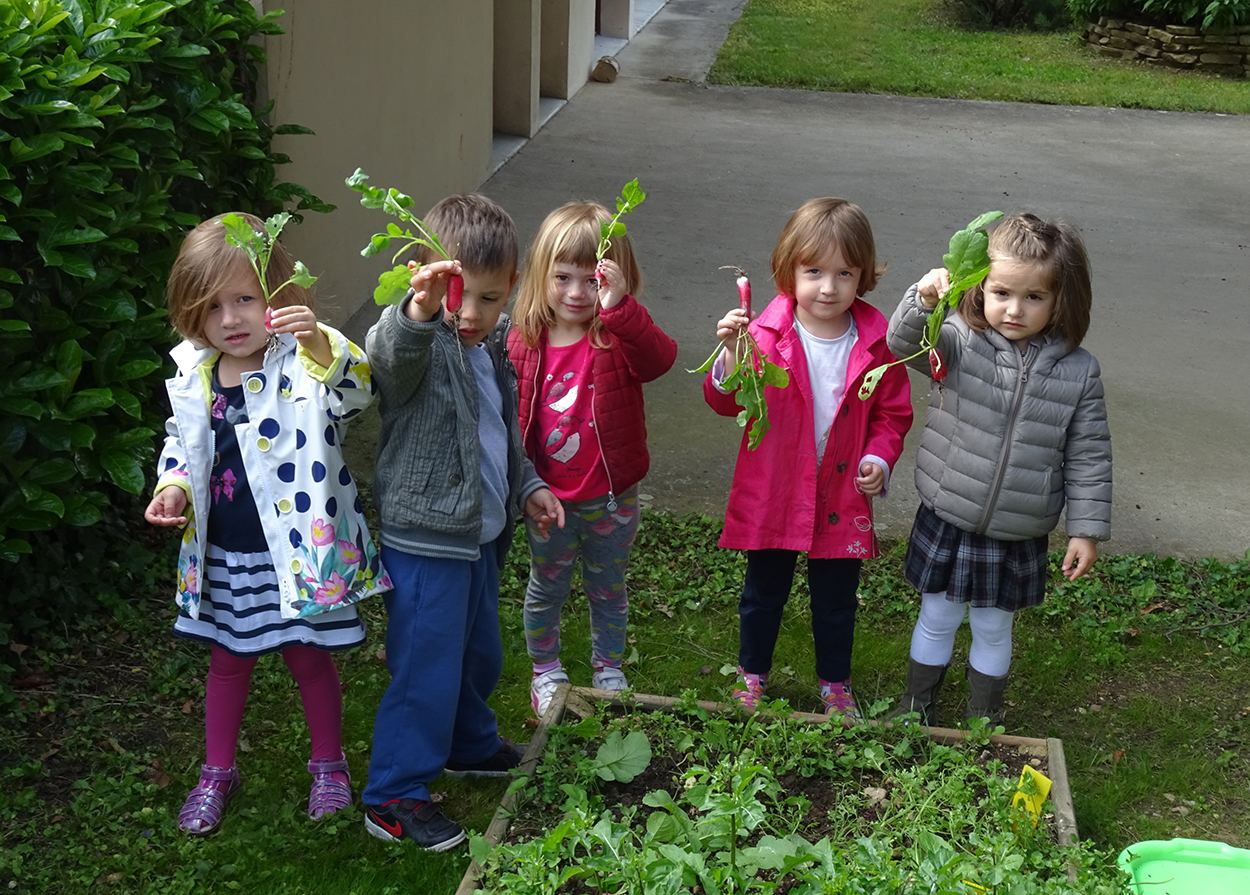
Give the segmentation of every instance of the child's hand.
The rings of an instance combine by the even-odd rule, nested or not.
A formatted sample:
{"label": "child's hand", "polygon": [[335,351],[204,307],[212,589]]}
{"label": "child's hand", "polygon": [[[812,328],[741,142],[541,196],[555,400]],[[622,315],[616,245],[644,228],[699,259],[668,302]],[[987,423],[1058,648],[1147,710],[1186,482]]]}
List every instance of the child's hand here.
{"label": "child's hand", "polygon": [[1097,560],[1097,545],[1093,540],[1077,537],[1072,537],[1069,542],[1069,546],[1061,567],[1062,573],[1069,581],[1074,581],[1081,577],[1089,571]]}
{"label": "child's hand", "polygon": [[718,339],[725,348],[724,357],[725,366],[735,366],[740,358],[736,357],[737,347],[737,339],[739,332],[747,327],[751,318],[749,314],[740,308],[734,308],[718,321],[716,333]]}
{"label": "child's hand", "polygon": [[554,521],[561,530],[565,524],[565,516],[562,504],[558,498],[548,488],[539,488],[526,499],[525,514],[534,520],[540,532],[545,534]]}
{"label": "child's hand", "polygon": [[862,493],[871,498],[878,496],[883,491],[886,479],[885,471],[876,463],[865,461],[859,468],[860,475],[855,480],[856,485]]}
{"label": "child's hand", "polygon": [[601,260],[596,268],[596,272],[604,274],[604,279],[597,279],[598,285],[598,297],[603,309],[609,309],[619,303],[626,293],[626,280],[622,270],[617,263],[606,258]]}
{"label": "child's hand", "polygon": [[410,319],[420,322],[426,322],[442,316],[442,305],[447,289],[447,280],[450,275],[463,273],[460,261],[435,261],[417,268],[416,261],[407,262],[409,269],[416,269],[416,273],[409,282],[415,293],[412,299],[403,306],[406,314]]}
{"label": "child's hand", "polygon": [[317,319],[312,309],[301,304],[287,307],[271,309],[270,329],[276,333],[292,333],[300,344],[321,367],[328,367],[333,361],[333,354],[328,337],[317,325]]}
{"label": "child's hand", "polygon": [[187,502],[186,492],[178,485],[168,485],[156,494],[146,509],[144,515],[145,520],[154,525],[167,526],[182,526],[187,524],[187,518],[182,514]]}
{"label": "child's hand", "polygon": [[932,270],[922,278],[918,285],[918,295],[923,306],[928,309],[933,309],[950,288],[950,280],[949,273],[944,267]]}

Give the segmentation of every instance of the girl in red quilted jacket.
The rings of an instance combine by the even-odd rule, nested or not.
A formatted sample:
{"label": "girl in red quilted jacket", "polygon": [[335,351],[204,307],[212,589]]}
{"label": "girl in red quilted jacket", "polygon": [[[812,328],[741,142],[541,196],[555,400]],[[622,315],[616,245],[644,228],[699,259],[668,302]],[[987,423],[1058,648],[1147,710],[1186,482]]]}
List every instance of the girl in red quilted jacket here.
{"label": "girl in red quilted jacket", "polygon": [[565,505],[565,528],[543,532],[526,519],[532,561],[524,608],[527,648],[533,663],[532,706],[542,718],[559,684],[570,681],[560,662],[560,612],[570,593],[574,565],[580,551],[592,632],[592,685],[598,689],[623,690],[629,686],[621,669],[628,613],[625,572],[639,521],[638,484],[649,468],[641,384],[665,374],[676,360],[676,343],[658,327],[634,297],[642,279],[627,235],[615,239],[601,263],[596,261],[601,222],[610,222],[612,215],[597,203],[570,203],[552,212],[542,223],[529,250],[516,301],[515,327],[508,337],[509,354],[518,374],[519,416],[527,453],[544,481]]}
{"label": "girl in red quilted jacket", "polygon": [[856,396],[864,373],[894,359],[885,344],[886,319],[861,297],[874,288],[885,265],[878,266],[871,227],[861,208],[842,198],[808,200],[786,223],[772,257],[772,271],[779,293],[756,318],[736,307],[717,323],[717,336],[726,346],[704,382],[705,399],[718,414],[736,416],[741,408],[722,384],[739,330],[746,326],[768,360],[789,370],[789,385],[764,389],[772,426],[752,450],[745,431],[735,469],[720,546],[747,551],[745,580],[740,599],[739,685],[733,696],[750,707],[764,694],[799,552],[806,552],[816,671],[825,710],[859,716],[849,681],[861,560],[878,556],[871,499],[884,493],[913,417],[908,379],[898,366],[889,369],[869,401]]}

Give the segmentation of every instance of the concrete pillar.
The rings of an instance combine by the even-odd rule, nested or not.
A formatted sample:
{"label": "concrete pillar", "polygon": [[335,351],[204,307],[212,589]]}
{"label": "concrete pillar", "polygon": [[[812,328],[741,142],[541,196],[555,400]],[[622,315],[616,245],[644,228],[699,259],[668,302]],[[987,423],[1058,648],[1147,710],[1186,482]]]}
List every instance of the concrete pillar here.
{"label": "concrete pillar", "polygon": [[542,0],[541,33],[540,91],[542,95],[565,99],[571,98],[588,80],[593,55],[595,7],[595,0]]}
{"label": "concrete pillar", "polygon": [[603,36],[631,40],[635,32],[633,27],[634,13],[634,0],[600,0],[600,10],[599,14],[600,24],[599,31]]}
{"label": "concrete pillar", "polygon": [[495,131],[531,138],[539,129],[540,60],[542,0],[494,0],[494,31],[493,118]]}

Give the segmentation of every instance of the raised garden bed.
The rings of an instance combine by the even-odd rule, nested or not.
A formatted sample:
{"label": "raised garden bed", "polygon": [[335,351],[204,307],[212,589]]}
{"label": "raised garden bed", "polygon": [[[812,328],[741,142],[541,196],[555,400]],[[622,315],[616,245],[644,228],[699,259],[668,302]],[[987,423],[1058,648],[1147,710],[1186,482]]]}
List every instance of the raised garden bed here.
{"label": "raised garden bed", "polygon": [[[751,715],[734,706],[641,695],[621,700],[616,693],[563,687],[526,750],[520,778],[510,788],[484,837],[474,837],[473,861],[456,894],[487,893],[721,893],[751,891],[794,893],[841,891],[853,879],[856,892],[993,892],[1025,873],[1028,893],[1118,891],[1123,880],[1110,857],[1079,845],[1061,741],[988,734],[983,726],[966,731],[903,725],[834,726],[826,716],[789,712],[782,704]],[[1025,767],[1041,772],[1052,782],[1048,800],[1038,817],[1012,802]]]}

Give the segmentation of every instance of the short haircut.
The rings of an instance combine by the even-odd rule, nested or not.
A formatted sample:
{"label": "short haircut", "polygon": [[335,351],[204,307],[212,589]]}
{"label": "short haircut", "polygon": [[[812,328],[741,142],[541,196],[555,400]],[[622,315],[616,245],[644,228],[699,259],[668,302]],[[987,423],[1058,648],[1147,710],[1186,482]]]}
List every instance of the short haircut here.
{"label": "short haircut", "polygon": [[[1091,268],[1086,250],[1075,227],[1060,220],[1046,221],[1030,213],[1017,213],[1002,219],[990,234],[988,251],[991,258],[1000,257],[1043,267],[1056,300],[1054,310],[1041,335],[1058,334],[1064,338],[1070,349],[1078,348],[1089,329],[1092,302]],[[957,307],[960,314],[975,331],[983,332],[989,325],[984,312],[984,291],[981,283],[962,297]]]}
{"label": "short haircut", "polygon": [[[551,212],[540,226],[528,250],[517,294],[514,318],[521,336],[529,348],[537,346],[544,330],[556,321],[547,299],[553,268],[559,262],[593,269],[597,264],[596,254],[600,238],[600,223],[612,221],[612,215],[604,206],[591,202],[571,202]],[[627,293],[636,297],[641,289],[641,275],[629,237],[623,235],[612,239],[605,257],[615,262],[625,275]],[[597,347],[605,347],[597,301],[590,328],[591,343]]]}
{"label": "short haircut", "polygon": [[[433,231],[452,258],[460,261],[463,268],[473,273],[482,274],[504,271],[510,276],[516,272],[519,256],[519,239],[513,219],[500,205],[483,195],[472,193],[449,196],[432,207],[421,220]],[[437,253],[425,246],[418,246],[415,257],[421,265],[443,260]]]}
{"label": "short haircut", "polygon": [[798,266],[818,261],[839,248],[848,265],[862,269],[857,290],[858,297],[874,289],[887,266],[877,263],[872,229],[865,214],[857,205],[841,198],[818,198],[804,203],[790,218],[784,227],[772,256],[771,264],[773,277],[779,292],[793,298],[796,284],[795,276]]}
{"label": "short haircut", "polygon": [[[229,280],[240,271],[254,272],[244,250],[227,244],[225,226],[221,223],[224,213],[204,221],[186,235],[172,268],[166,289],[167,305],[171,324],[182,337],[201,347],[207,347],[205,324],[212,303]],[[294,271],[294,260],[279,241],[272,251],[266,272],[267,286],[275,287],[287,281]],[[310,289],[289,282],[272,298],[271,307],[278,308],[299,305],[314,306],[314,298]],[[256,232],[265,233],[264,221],[246,212],[235,212]],[[259,292],[256,298],[262,299],[264,294]]]}

